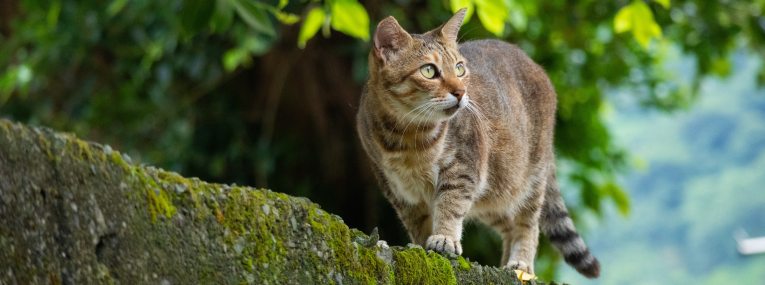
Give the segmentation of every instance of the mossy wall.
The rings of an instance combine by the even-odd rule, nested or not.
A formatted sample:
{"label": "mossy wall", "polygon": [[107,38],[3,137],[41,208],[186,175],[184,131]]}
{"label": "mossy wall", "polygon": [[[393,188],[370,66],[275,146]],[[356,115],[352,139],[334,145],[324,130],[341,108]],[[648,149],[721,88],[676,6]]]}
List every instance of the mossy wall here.
{"label": "mossy wall", "polygon": [[70,134],[59,133],[43,128],[31,128],[0,119],[0,284],[388,284],[521,284],[512,272],[469,262],[455,255],[445,257],[417,246],[389,247],[374,234],[370,237],[345,225],[340,217],[328,213],[308,200],[262,189],[208,183],[151,167],[133,165],[129,157],[107,146],[80,141]]}

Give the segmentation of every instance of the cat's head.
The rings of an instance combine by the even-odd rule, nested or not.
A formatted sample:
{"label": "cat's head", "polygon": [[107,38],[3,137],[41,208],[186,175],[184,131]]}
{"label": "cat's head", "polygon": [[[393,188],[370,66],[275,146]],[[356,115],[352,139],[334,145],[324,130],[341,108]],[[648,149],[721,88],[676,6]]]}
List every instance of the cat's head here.
{"label": "cat's head", "polygon": [[439,27],[424,34],[408,34],[392,16],[383,20],[378,24],[374,37],[374,47],[370,55],[370,74],[373,91],[385,108],[401,118],[436,121],[449,118],[465,107],[469,100],[467,86],[470,74],[467,62],[458,51],[457,36],[465,16],[465,8],[455,14],[451,19]]}

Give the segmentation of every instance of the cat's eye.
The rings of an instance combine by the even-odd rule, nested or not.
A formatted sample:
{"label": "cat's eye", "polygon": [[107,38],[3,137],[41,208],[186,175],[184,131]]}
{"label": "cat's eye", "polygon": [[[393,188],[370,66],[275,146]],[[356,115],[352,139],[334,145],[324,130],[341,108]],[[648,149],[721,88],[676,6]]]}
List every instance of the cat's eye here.
{"label": "cat's eye", "polygon": [[457,76],[461,77],[462,76],[465,74],[465,68],[463,64],[464,63],[458,63],[455,67],[456,72]]}
{"label": "cat's eye", "polygon": [[429,64],[429,65],[422,66],[420,69],[421,74],[425,77],[430,79],[434,78],[436,74],[436,70],[435,66]]}

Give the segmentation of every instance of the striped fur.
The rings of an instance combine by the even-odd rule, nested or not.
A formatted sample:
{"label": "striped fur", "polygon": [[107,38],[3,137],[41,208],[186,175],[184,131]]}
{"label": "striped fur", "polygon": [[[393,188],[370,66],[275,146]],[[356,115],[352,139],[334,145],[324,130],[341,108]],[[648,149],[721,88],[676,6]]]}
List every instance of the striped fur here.
{"label": "striped fur", "polygon": [[[457,44],[457,33],[464,17],[464,9],[441,27],[422,35],[406,33],[391,16],[380,23],[374,36],[374,47],[369,56],[370,76],[364,88],[357,118],[357,126],[361,143],[369,157],[377,179],[384,194],[396,210],[412,241],[434,251],[462,254],[461,239],[464,220],[476,219],[488,225],[501,235],[503,242],[502,265],[533,273],[540,227],[568,262],[587,277],[597,277],[600,267],[574,229],[558,191],[554,165],[553,136],[557,98],[553,87],[544,71],[515,46],[496,40],[475,41]],[[431,64],[437,75],[429,79],[419,68]],[[465,67],[462,75],[458,66]]]}
{"label": "striped fur", "polygon": [[591,253],[580,236],[577,232],[565,206],[557,185],[557,180],[555,174],[549,176],[548,185],[546,191],[546,198],[543,206],[540,224],[542,231],[548,238],[555,249],[563,256],[565,261],[583,275],[590,278],[598,277],[600,273],[600,263]]}

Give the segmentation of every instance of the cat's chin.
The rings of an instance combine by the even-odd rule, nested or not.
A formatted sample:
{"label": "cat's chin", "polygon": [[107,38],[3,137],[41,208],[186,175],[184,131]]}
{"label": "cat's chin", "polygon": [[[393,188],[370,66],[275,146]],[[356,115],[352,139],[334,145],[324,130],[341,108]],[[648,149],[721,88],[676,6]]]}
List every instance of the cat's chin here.
{"label": "cat's chin", "polygon": [[444,109],[444,113],[448,116],[450,117],[459,111],[460,107],[460,105],[458,104],[454,104],[454,106]]}
{"label": "cat's chin", "polygon": [[443,109],[443,111],[446,115],[447,117],[451,117],[459,111],[460,107],[460,105],[459,104],[455,104],[454,106],[447,108]]}

